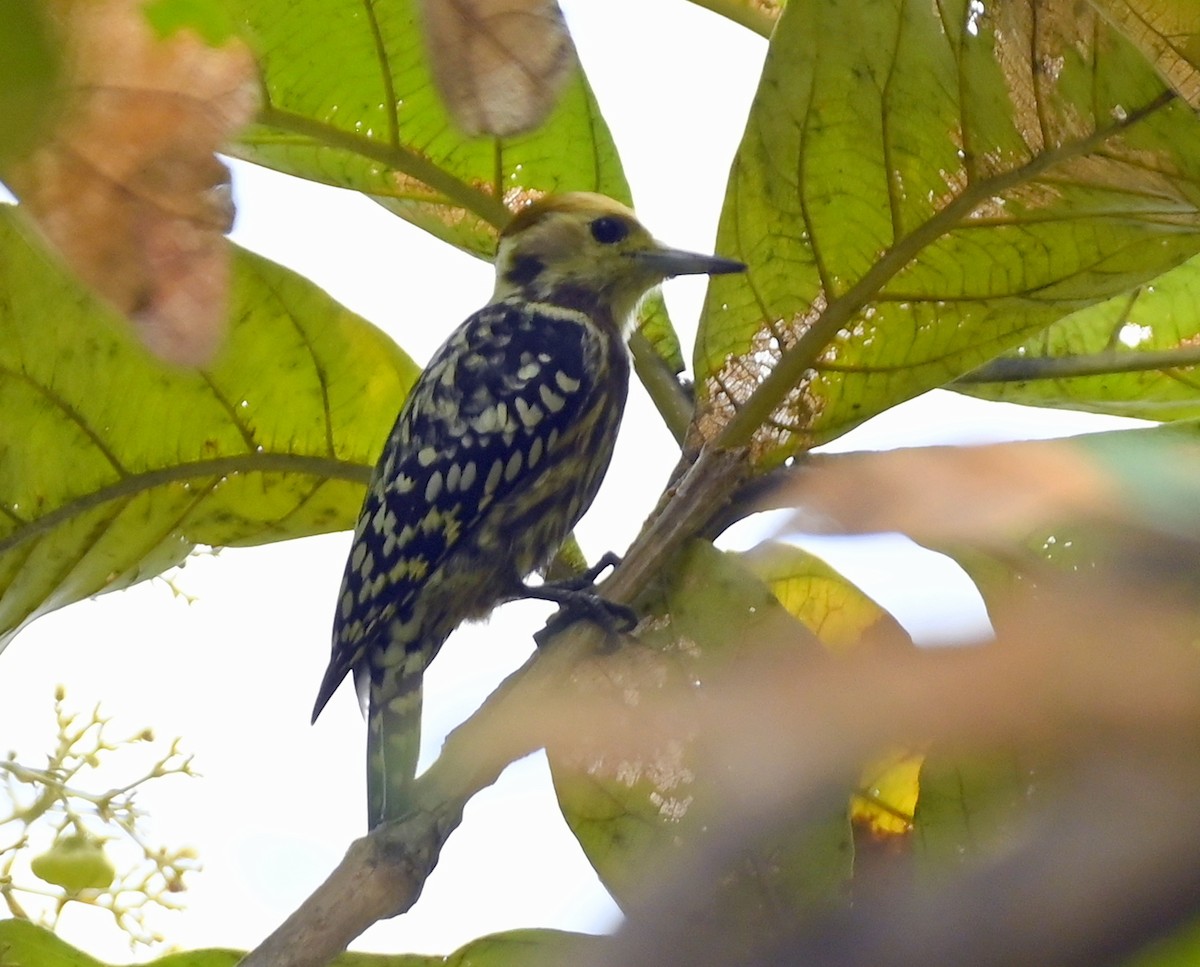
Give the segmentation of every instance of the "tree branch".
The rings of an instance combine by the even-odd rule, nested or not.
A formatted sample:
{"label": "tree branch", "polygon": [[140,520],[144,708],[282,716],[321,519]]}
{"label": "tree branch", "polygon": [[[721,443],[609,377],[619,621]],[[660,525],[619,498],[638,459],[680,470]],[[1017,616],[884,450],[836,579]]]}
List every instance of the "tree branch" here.
{"label": "tree branch", "polygon": [[597,641],[586,626],[575,626],[557,640],[554,647],[537,653],[508,677],[475,714],[450,734],[436,763],[415,782],[413,814],[378,828],[352,843],[341,863],[320,887],[280,926],[240,962],[239,967],[323,967],[346,949],[347,945],[375,922],[402,914],[415,903],[449,836],[459,826],[466,803],[475,793],[492,784],[508,764],[545,745],[547,719],[529,711],[553,705],[550,699],[576,664],[591,651]]}
{"label": "tree branch", "polygon": [[352,843],[342,862],[327,879],[278,929],[241,961],[239,967],[323,967],[343,951],[352,940],[377,921],[405,912],[416,901],[445,841],[461,819],[461,805],[456,812],[449,802],[436,814],[418,813],[398,823],[380,827]]}
{"label": "tree branch", "polygon": [[694,409],[694,400],[667,363],[642,333],[635,330],[629,340],[635,371],[667,427],[677,442],[682,446]]}

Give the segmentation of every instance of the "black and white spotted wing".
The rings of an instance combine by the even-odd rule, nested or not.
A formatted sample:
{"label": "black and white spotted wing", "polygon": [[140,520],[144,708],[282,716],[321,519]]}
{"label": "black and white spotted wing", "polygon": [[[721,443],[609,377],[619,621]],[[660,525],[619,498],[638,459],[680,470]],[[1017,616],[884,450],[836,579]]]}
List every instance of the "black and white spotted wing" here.
{"label": "black and white spotted wing", "polygon": [[[350,668],[361,678],[415,659],[417,674],[462,616],[488,611],[513,591],[514,583],[552,554],[592,499],[607,466],[611,442],[627,388],[628,366],[623,345],[616,345],[582,312],[526,303],[496,303],[477,311],[444,343],[418,381],[399,416],[376,470],[360,515],[339,598],[334,627],[334,656],[321,687],[314,718]],[[557,515],[546,518],[521,495],[543,492],[555,487]],[[594,453],[589,473],[563,459]]]}

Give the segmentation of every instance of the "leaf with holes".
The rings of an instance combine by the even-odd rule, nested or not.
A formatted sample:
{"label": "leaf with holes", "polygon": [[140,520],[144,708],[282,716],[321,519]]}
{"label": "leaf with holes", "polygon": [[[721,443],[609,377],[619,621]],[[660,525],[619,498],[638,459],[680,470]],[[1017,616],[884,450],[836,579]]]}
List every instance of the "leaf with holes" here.
{"label": "leaf with holes", "polygon": [[746,276],[717,279],[710,288],[695,354],[702,434],[728,445],[753,441],[759,464],[770,464],[836,436],[878,411],[973,369],[1068,314],[1151,280],[1200,252],[1200,119],[1162,80],[1144,55],[1097,14],[1071,0],[1017,0],[1000,4],[799,0],[788,5],[775,32],[759,90],[731,173],[717,248],[751,266]]}
{"label": "leaf with holes", "polygon": [[197,372],[169,368],[147,356],[112,312],[102,306],[25,237],[18,210],[8,205],[0,213],[0,456],[0,642],[39,615],[82,598],[151,577],[180,562],[195,545],[253,544],[351,527],[370,469],[418,369],[384,334],[336,304],[310,283],[263,259],[235,248],[230,339],[211,369]]}

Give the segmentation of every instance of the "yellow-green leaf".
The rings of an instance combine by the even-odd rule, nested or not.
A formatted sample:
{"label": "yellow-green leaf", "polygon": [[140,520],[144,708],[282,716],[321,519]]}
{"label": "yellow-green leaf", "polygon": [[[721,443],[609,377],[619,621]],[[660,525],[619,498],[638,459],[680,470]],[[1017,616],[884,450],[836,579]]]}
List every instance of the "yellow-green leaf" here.
{"label": "yellow-green leaf", "polygon": [[[264,106],[257,123],[244,130],[230,150],[233,155],[302,177],[364,192],[401,217],[465,251],[490,259],[494,251],[497,233],[515,207],[543,193],[572,190],[596,191],[629,203],[630,193],[613,140],[581,68],[574,64],[549,119],[533,132],[508,138],[468,137],[455,126],[436,91],[422,38],[416,0],[363,4],[355,0],[334,0],[301,7],[287,0],[240,0],[229,8],[256,50],[264,85]],[[680,344],[662,307],[646,313],[643,333],[674,373],[684,368]],[[195,0],[213,5],[226,0]]]}
{"label": "yellow-green leaf", "polygon": [[717,248],[750,264],[748,275],[713,280],[694,357],[702,397],[700,430],[728,445],[754,439],[761,462],[771,463],[833,437],[880,410],[972,369],[1067,314],[1156,277],[1200,251],[1200,118],[1167,87],[1144,56],[1096,13],[1070,0],[1023,0],[983,5],[964,0],[933,4],[870,0],[794,0],[779,21],[745,135],[731,171]]}
{"label": "yellow-green leaf", "polygon": [[783,606],[810,629],[828,649],[836,653],[848,651],[861,644],[868,635],[885,635],[893,640],[909,640],[896,621],[873,600],[822,560],[793,545],[769,542],[761,544],[743,556],[746,565],[768,585]]}
{"label": "yellow-green leaf", "polygon": [[299,176],[365,192],[404,217],[461,248],[486,257],[493,252],[495,231],[507,218],[509,208],[536,193],[558,190],[595,190],[628,201],[628,190],[612,140],[581,70],[576,66],[550,119],[537,132],[512,138],[467,137],[453,124],[433,84],[415,0],[363,5],[353,0],[332,0],[314,7],[298,7],[287,0],[254,0],[234,5],[258,53],[267,99],[260,123],[243,133],[234,149],[238,155]]}
{"label": "yellow-green leaf", "polygon": [[1007,355],[997,358],[955,384],[957,390],[980,398],[1032,405],[1058,407],[1162,421],[1200,418],[1200,258],[1194,258],[1140,288],[1067,316]]}
{"label": "yellow-green leaf", "polygon": [[195,545],[253,544],[345,528],[353,523],[369,472],[418,368],[385,334],[338,305],[309,282],[257,256],[239,250],[235,256],[230,337],[213,368],[200,372],[168,368],[150,357],[119,320],[63,272],[24,232],[16,208],[0,208],[0,510],[0,635],[8,637],[34,617],[81,598],[144,580],[180,562]]}
{"label": "yellow-green leaf", "polygon": [[[766,541],[741,556],[748,567],[766,582],[786,609],[807,626],[832,653],[841,654],[869,644],[911,644],[911,640],[891,615],[825,562],[796,546]],[[880,837],[908,834],[918,791],[918,774],[922,757],[907,750],[897,750],[867,764],[863,770],[859,792],[850,799],[850,820]]]}
{"label": "yellow-green leaf", "polygon": [[866,829],[877,838],[905,836],[912,831],[913,819],[920,792],[920,773],[924,760],[923,754],[914,754],[907,750],[901,750],[881,757],[864,768],[859,792],[851,799],[851,818],[857,827]]}
{"label": "yellow-green leaf", "polygon": [[1131,42],[1139,48],[1179,95],[1195,108],[1200,109],[1200,17],[1194,0],[1091,0],[1094,6],[1113,22]]}

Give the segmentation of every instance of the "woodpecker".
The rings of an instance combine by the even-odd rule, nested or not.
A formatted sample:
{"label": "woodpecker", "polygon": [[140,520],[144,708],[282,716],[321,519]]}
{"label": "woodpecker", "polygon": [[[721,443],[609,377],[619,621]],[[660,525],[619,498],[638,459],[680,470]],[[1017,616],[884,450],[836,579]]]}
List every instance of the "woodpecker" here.
{"label": "woodpecker", "polygon": [[451,632],[463,621],[485,617],[500,603],[528,596],[570,602],[578,587],[526,586],[524,578],[546,566],[591,503],[608,467],[627,395],[630,364],[625,340],[637,305],[648,291],[670,276],[742,272],[742,263],[668,248],[655,241],[627,206],[589,192],[544,197],[518,212],[499,236],[493,298],[455,330],[432,358],[405,401],[374,471],[356,527],[335,611],[331,658],[313,709],[313,723],[349,671],[368,713],[368,826],[399,818],[407,812],[419,748],[422,673]]}

